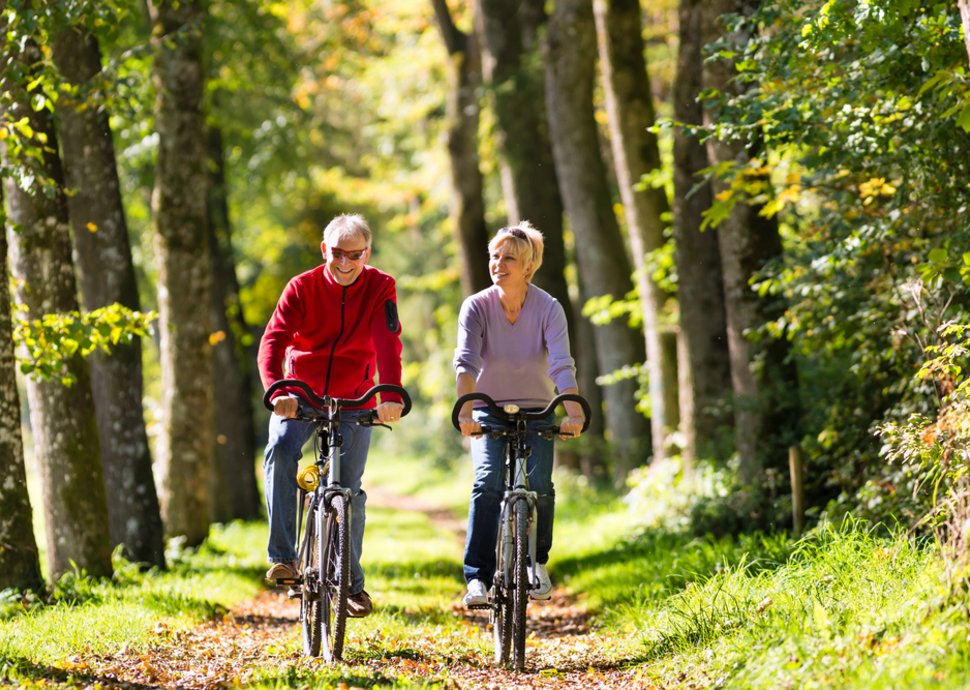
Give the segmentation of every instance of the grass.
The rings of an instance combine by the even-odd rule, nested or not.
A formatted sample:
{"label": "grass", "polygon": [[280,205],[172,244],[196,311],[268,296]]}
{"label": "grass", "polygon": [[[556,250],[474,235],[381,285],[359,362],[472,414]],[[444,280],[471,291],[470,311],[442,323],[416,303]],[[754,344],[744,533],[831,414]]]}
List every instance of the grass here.
{"label": "grass", "polygon": [[[720,538],[692,536],[670,521],[645,529],[640,511],[630,510],[617,496],[596,492],[575,478],[557,475],[557,519],[551,571],[595,617],[611,667],[632,668],[643,684],[670,687],[793,688],[960,688],[970,686],[970,596],[949,588],[937,545],[851,521],[838,525],[823,524],[796,542],[783,535],[754,534]],[[369,505],[364,561],[368,589],[379,605],[375,614],[348,627],[347,663],[334,667],[298,661],[299,633],[295,630],[279,642],[278,663],[262,665],[251,679],[253,687],[446,687],[450,670],[462,665],[488,669],[489,637],[451,611],[462,593],[461,545],[455,534],[421,514]],[[80,651],[109,654],[121,647],[147,649],[157,626],[188,629],[257,594],[264,565],[265,525],[237,524],[217,529],[202,550],[175,554],[170,572],[141,574],[122,567],[114,583],[69,577],[58,586],[59,603],[22,609],[9,602],[0,621],[0,678],[15,682],[41,678]],[[381,455],[368,464],[368,481],[465,515],[470,477],[468,462],[449,472],[419,460]]]}
{"label": "grass", "polygon": [[[483,636],[449,611],[463,590],[459,549],[451,533],[435,525],[426,515],[368,506],[367,527],[362,563],[367,579],[366,588],[377,604],[373,614],[348,626],[344,657],[347,664],[329,668],[322,664],[291,666],[282,670],[274,669],[258,675],[251,683],[257,688],[334,687],[343,684],[349,687],[439,687],[445,682],[444,674],[439,670],[442,664],[484,658]],[[297,652],[301,645],[295,630],[287,651]],[[367,670],[372,661],[386,662],[381,671]]]}
{"label": "grass", "polygon": [[109,653],[126,644],[135,649],[146,647],[151,641],[153,631],[162,620],[172,629],[185,628],[225,611],[228,607],[253,596],[258,590],[262,563],[253,558],[253,547],[263,539],[259,526],[236,524],[215,528],[206,545],[194,554],[176,554],[170,572],[141,574],[131,567],[122,566],[114,581],[92,580],[80,574],[64,577],[54,591],[54,605],[29,607],[19,616],[8,609],[8,618],[0,623],[0,659],[25,659],[37,664],[55,665],[78,650],[89,650],[95,653]]}

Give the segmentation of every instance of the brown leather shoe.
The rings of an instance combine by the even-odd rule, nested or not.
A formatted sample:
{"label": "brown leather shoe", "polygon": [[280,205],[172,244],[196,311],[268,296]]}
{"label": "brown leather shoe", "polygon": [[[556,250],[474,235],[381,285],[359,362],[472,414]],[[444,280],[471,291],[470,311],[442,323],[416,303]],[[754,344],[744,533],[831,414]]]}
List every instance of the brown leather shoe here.
{"label": "brown leather shoe", "polygon": [[290,562],[274,563],[266,573],[265,578],[270,581],[283,580],[299,579],[299,565],[295,560]]}
{"label": "brown leather shoe", "polygon": [[348,596],[347,605],[347,613],[349,617],[360,618],[367,616],[372,612],[373,606],[372,601],[369,595],[364,589],[359,592]]}

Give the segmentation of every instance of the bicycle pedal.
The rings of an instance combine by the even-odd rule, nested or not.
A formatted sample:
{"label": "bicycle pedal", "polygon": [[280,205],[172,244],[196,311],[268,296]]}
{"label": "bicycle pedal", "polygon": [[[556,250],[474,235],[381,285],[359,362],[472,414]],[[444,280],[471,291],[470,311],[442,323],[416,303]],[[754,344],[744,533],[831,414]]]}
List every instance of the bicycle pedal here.
{"label": "bicycle pedal", "polygon": [[277,587],[287,586],[292,587],[298,586],[302,584],[302,578],[280,578],[275,580],[275,583]]}

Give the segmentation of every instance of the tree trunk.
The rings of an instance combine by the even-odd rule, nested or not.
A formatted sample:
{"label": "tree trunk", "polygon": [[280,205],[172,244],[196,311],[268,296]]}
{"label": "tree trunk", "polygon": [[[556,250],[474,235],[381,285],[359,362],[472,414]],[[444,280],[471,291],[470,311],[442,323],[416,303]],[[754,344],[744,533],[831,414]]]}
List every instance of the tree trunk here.
{"label": "tree trunk", "polygon": [[[561,457],[568,458],[572,461],[572,465],[579,467],[584,477],[599,483],[610,481],[609,454],[605,437],[604,398],[602,389],[596,382],[599,367],[595,345],[597,327],[581,314],[581,310],[577,305],[575,317],[576,340],[583,346],[573,349],[577,367],[577,378],[580,392],[588,401],[592,414],[589,427],[583,436],[581,449],[574,450],[574,445],[570,443],[557,443],[556,447]],[[581,282],[578,288],[579,303],[583,304],[588,296]]]}
{"label": "tree trunk", "polygon": [[240,338],[249,332],[241,308],[232,245],[232,229],[229,213],[221,131],[214,126],[209,129],[209,161],[208,230],[210,255],[212,262],[212,320],[215,333],[213,352],[213,396],[215,409],[220,411],[215,421],[216,443],[213,452],[213,471],[210,480],[210,518],[215,522],[226,522],[237,519],[251,520],[260,517],[261,504],[256,479],[255,465],[256,449],[250,365]]}
{"label": "tree trunk", "polygon": [[[116,167],[112,136],[106,110],[95,102],[99,96],[87,92],[101,70],[101,57],[96,37],[83,30],[68,27],[60,32],[52,46],[56,65],[68,82],[79,89],[79,98],[62,95],[58,102],[66,182],[74,193],[68,197],[83,309],[90,311],[117,303],[136,311],[141,309]],[[112,544],[123,544],[129,560],[164,567],[163,531],[144,419],[141,339],[136,337],[130,344],[118,344],[110,355],[98,353],[91,357],[91,378],[106,485]]]}
{"label": "tree trunk", "polygon": [[625,213],[643,322],[649,383],[653,456],[655,460],[667,457],[667,438],[679,425],[676,357],[663,347],[664,317],[668,296],[652,277],[655,264],[649,260],[649,254],[663,247],[665,223],[662,216],[670,210],[665,191],[652,185],[640,185],[644,176],[659,169],[661,165],[657,139],[648,129],[656,122],[649,79],[645,61],[639,0],[594,0],[594,7],[614,165]]}
{"label": "tree trunk", "polygon": [[[581,393],[589,400],[595,416],[603,401],[594,382],[596,370],[587,366],[597,360],[595,339],[582,337],[586,328],[580,328],[581,308],[574,306],[566,276],[568,259],[563,230],[563,203],[550,139],[541,51],[540,31],[547,21],[543,0],[478,0],[477,24],[482,40],[482,67],[496,121],[496,138],[501,157],[502,186],[510,225],[527,218],[543,233],[545,242],[543,265],[535,277],[535,284],[555,297],[562,305],[567,317],[571,347],[576,360]],[[566,465],[591,468],[602,462],[603,453],[578,451],[563,443],[558,453]],[[586,435],[597,445],[602,445],[602,421],[594,420]]]}
{"label": "tree trunk", "polygon": [[451,216],[459,251],[461,282],[464,294],[470,295],[491,285],[486,256],[489,237],[485,219],[482,176],[478,151],[478,133],[480,109],[478,92],[481,84],[481,60],[476,35],[461,32],[454,23],[445,0],[432,0],[439,27],[450,58],[448,101],[448,129],[447,138],[451,166],[452,200]]}
{"label": "tree trunk", "polygon": [[[548,117],[558,178],[572,229],[575,234],[579,277],[587,294],[594,296],[606,294],[620,300],[632,289],[631,270],[611,201],[606,168],[600,151],[593,109],[593,89],[596,53],[596,41],[591,0],[560,0],[549,23],[546,39],[546,68]],[[622,380],[605,388],[606,427],[616,451],[615,479],[621,480],[632,466],[646,460],[649,453],[649,431],[647,421],[635,408],[636,381]],[[594,330],[600,375],[607,374],[644,360],[643,339],[622,321],[615,320]]]}
{"label": "tree trunk", "polygon": [[158,164],[153,199],[154,246],[158,265],[162,384],[162,428],[157,451],[161,503],[167,534],[184,536],[188,546],[200,544],[207,535],[209,521],[209,473],[214,436],[210,313],[206,305],[211,304],[210,262],[206,221],[206,140],[203,109],[204,81],[202,27],[204,12],[202,0],[152,0],[149,4],[153,28],[154,80],[156,91],[156,126],[159,136]]}
{"label": "tree trunk", "polygon": [[[788,355],[788,342],[783,339],[769,339],[757,347],[746,336],[775,318],[783,307],[772,295],[761,297],[751,287],[752,280],[768,261],[781,254],[782,246],[777,223],[760,215],[758,206],[739,202],[717,230],[723,276],[732,382],[734,397],[735,437],[740,463],[739,473],[741,482],[757,490],[764,486],[766,468],[782,471],[787,467],[787,447],[792,444],[797,433],[798,407],[797,377]],[[726,37],[740,48],[746,36],[728,36],[719,18],[726,13],[744,11],[746,4],[743,0],[712,0],[704,4],[704,44]],[[744,142],[712,138],[708,140],[709,156],[713,164],[728,163],[746,164],[752,153]],[[729,94],[737,85],[731,80],[735,70],[732,61],[719,59],[705,63],[704,88]],[[705,112],[705,123],[713,125],[718,114],[709,107]],[[729,188],[725,183],[715,180],[713,192],[717,194]]]}
{"label": "tree trunk", "polygon": [[[703,212],[711,206],[712,195],[710,182],[700,177],[709,164],[705,145],[679,127],[674,133],[674,235],[676,246],[675,256],[678,278],[678,294],[682,364],[679,371],[682,383],[680,388],[681,426],[684,438],[683,458],[689,463],[697,457],[729,456],[731,443],[729,436],[733,423],[730,413],[731,373],[727,341],[723,285],[717,233],[713,231],[702,232]],[[676,78],[673,89],[674,121],[697,126],[703,124],[703,108],[699,100],[702,84],[701,0],[681,0],[679,15],[679,51]]]}
{"label": "tree trunk", "polygon": [[970,60],[970,0],[958,0],[958,4],[962,20],[963,32],[965,44],[968,56],[968,60]]}
{"label": "tree trunk", "polygon": [[535,32],[541,26],[534,6],[522,6],[532,10],[525,25],[520,22],[518,0],[479,0],[479,20],[483,54],[483,70],[496,120],[496,137],[501,157],[502,184],[510,225],[526,218],[543,233],[545,241],[543,268],[536,274],[535,283],[550,293],[561,303],[570,322],[570,337],[574,348],[583,347],[576,341],[572,304],[565,276],[566,252],[563,236],[563,207],[548,132],[542,74],[534,65],[535,44],[531,52],[524,48],[529,36],[524,26]]}
{"label": "tree trunk", "polygon": [[[9,588],[40,591],[43,587],[37,545],[35,540],[31,506],[27,486],[21,429],[20,400],[16,378],[16,364],[14,354],[7,261],[7,245],[5,232],[0,232],[0,306],[0,476],[5,478],[0,484],[0,555],[0,591]],[[0,184],[0,227],[6,227],[2,188]]]}
{"label": "tree trunk", "polygon": [[[57,380],[46,381],[30,376],[26,382],[35,450],[44,492],[49,573],[52,580],[76,567],[95,577],[109,576],[112,571],[107,505],[88,366],[79,354],[64,361],[64,372],[75,380],[70,387]],[[20,55],[3,55],[5,68],[3,88],[7,99],[5,118],[12,121],[27,120],[34,135],[22,144],[43,152],[40,160],[10,160],[5,149],[5,165],[35,166],[37,178],[29,191],[20,187],[12,176],[4,180],[9,209],[11,266],[18,301],[27,307],[29,318],[38,320],[46,314],[62,314],[78,311],[77,288],[72,261],[68,209],[63,190],[63,177],[52,118],[46,109],[34,110],[23,84],[37,75],[33,66],[40,64],[41,54],[35,42],[27,40]]]}

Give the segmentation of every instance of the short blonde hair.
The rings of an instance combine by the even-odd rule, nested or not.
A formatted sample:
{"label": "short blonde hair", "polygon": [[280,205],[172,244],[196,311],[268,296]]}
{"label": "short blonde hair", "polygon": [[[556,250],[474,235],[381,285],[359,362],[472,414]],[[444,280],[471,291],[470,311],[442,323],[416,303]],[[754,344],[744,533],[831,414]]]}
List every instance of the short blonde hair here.
{"label": "short blonde hair", "polygon": [[533,226],[529,221],[523,220],[517,224],[499,229],[488,244],[489,254],[493,253],[500,245],[507,244],[511,249],[511,253],[526,266],[526,277],[530,282],[542,263],[544,247],[544,239],[542,233]]}

